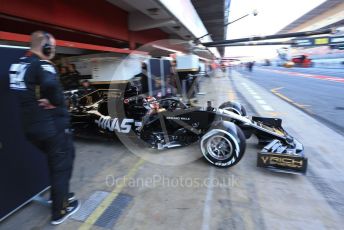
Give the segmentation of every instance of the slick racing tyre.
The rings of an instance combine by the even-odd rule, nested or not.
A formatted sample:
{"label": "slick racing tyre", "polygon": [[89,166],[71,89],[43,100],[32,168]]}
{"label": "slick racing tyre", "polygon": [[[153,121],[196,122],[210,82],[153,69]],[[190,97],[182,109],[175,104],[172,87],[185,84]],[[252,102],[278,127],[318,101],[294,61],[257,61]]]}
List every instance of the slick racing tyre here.
{"label": "slick racing tyre", "polygon": [[224,103],[219,106],[219,109],[222,109],[233,112],[237,114],[242,116],[246,116],[247,114],[246,110],[244,106],[237,102],[233,102],[229,101]]}
{"label": "slick racing tyre", "polygon": [[202,138],[200,144],[201,150],[203,155],[208,162],[216,166],[221,167],[229,167],[233,166],[239,162],[243,156],[246,146],[246,142],[245,137],[242,131],[238,126],[233,123],[226,121],[222,121],[212,126],[212,127]]}
{"label": "slick racing tyre", "polygon": [[[237,114],[243,116],[247,116],[247,113],[245,107],[241,104],[237,102],[233,102],[229,101],[224,103],[219,106],[219,109],[221,109],[236,113]],[[243,129],[244,130],[242,130],[244,134],[246,139],[249,139],[252,135],[251,131]]]}

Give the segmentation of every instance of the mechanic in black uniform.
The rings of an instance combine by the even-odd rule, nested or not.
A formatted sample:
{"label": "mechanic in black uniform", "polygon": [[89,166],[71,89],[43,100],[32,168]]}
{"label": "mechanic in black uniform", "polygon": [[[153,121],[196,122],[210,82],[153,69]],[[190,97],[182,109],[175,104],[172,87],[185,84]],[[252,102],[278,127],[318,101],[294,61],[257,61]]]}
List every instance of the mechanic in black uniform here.
{"label": "mechanic in black uniform", "polygon": [[80,86],[79,91],[81,96],[87,95],[95,91],[96,90],[94,86],[92,86],[88,80],[83,80],[81,83],[81,88]]}
{"label": "mechanic in black uniform", "polygon": [[51,184],[52,214],[52,224],[60,224],[79,209],[79,203],[75,198],[73,193],[69,193],[69,182],[71,177],[74,158],[74,150],[72,134],[69,128],[70,118],[65,105],[61,87],[59,83],[57,72],[51,61],[55,54],[55,40],[52,35],[42,31],[35,31],[31,37],[31,49],[27,52],[25,56],[20,58],[18,62],[11,65],[10,70],[10,88],[18,97],[21,107],[21,114],[23,130],[29,141],[46,154],[48,162]]}
{"label": "mechanic in black uniform", "polygon": [[61,65],[59,73],[60,81],[64,90],[68,90],[69,88],[69,84],[68,80],[69,82],[67,68],[68,67],[62,66]]}
{"label": "mechanic in black uniform", "polygon": [[94,97],[98,98],[99,94],[95,95],[97,94],[92,95],[90,94],[96,91],[96,88],[90,84],[90,82],[86,79],[81,82],[81,87],[79,87],[78,94],[80,98],[79,99],[79,103],[82,105],[88,105],[93,103]]}
{"label": "mechanic in black uniform", "polygon": [[80,79],[80,74],[76,69],[75,64],[68,64],[67,67],[67,81],[68,89],[71,90],[78,89],[78,88],[80,85],[79,81]]}
{"label": "mechanic in black uniform", "polygon": [[140,90],[141,94],[143,94],[148,95],[149,93],[148,79],[147,72],[147,64],[143,62],[141,64],[141,73],[138,74],[134,76],[134,81],[139,81],[140,83]]}
{"label": "mechanic in black uniform", "polygon": [[80,78],[80,72],[76,69],[76,65],[74,63],[70,63],[69,65],[68,63],[68,71],[71,75],[72,74],[76,76],[76,78]]}
{"label": "mechanic in black uniform", "polygon": [[80,86],[79,81],[80,77],[80,73],[76,70],[75,69],[75,65],[73,64],[69,64],[66,66],[61,66],[60,71],[60,81],[62,84],[64,90],[76,90]]}

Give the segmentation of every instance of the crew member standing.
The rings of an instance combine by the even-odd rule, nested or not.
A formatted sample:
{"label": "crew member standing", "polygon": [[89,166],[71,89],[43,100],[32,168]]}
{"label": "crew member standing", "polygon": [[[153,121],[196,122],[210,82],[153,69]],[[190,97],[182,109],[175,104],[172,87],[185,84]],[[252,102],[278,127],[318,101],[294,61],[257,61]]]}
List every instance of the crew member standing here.
{"label": "crew member standing", "polygon": [[138,74],[134,76],[134,80],[138,80],[140,83],[140,88],[141,94],[148,95],[149,93],[148,79],[147,72],[147,64],[143,62],[141,64],[141,73]]}
{"label": "crew member standing", "polygon": [[75,64],[68,64],[67,67],[67,78],[68,84],[67,82],[68,88],[69,90],[78,89],[79,86],[80,74],[76,69]]}
{"label": "crew member standing", "polygon": [[52,35],[42,31],[37,31],[32,34],[31,39],[31,48],[24,57],[20,58],[18,62],[11,65],[10,70],[10,88],[18,97],[21,107],[21,114],[23,130],[29,141],[46,154],[48,162],[51,184],[52,214],[52,224],[60,224],[79,209],[79,203],[75,198],[73,193],[69,193],[69,183],[71,176],[74,157],[74,150],[72,134],[69,128],[70,117],[65,105],[61,86],[60,86],[56,69],[50,60],[55,56],[55,40]]}
{"label": "crew member standing", "polygon": [[69,82],[67,68],[65,66],[61,66],[60,69],[59,73],[60,79],[60,81],[64,90],[69,90],[70,86],[69,87]]}

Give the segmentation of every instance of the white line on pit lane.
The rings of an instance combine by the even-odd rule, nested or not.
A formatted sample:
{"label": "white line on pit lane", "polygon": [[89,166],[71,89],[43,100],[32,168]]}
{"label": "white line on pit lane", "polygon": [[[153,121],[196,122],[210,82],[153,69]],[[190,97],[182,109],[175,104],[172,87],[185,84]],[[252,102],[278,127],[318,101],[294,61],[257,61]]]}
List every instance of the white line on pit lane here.
{"label": "white line on pit lane", "polygon": [[267,111],[274,111],[274,110],[271,106],[267,105],[262,105],[262,108]]}
{"label": "white line on pit lane", "polygon": [[257,94],[251,87],[245,86],[244,86],[249,93],[253,95],[257,95]]}
{"label": "white line on pit lane", "polygon": [[[211,184],[209,185],[208,185],[205,199],[204,203],[203,216],[202,226],[202,230],[209,230],[210,228],[211,207],[211,206],[213,202],[213,185]],[[209,171],[208,178],[210,181],[213,181],[214,177],[214,167],[210,167]]]}
{"label": "white line on pit lane", "polygon": [[248,92],[253,96],[257,103],[261,105],[262,109],[266,111],[274,111],[274,110],[271,106],[267,105],[267,103],[249,86],[245,83],[241,83]]}
{"label": "white line on pit lane", "polygon": [[249,92],[256,92],[251,88],[247,87],[243,87]]}
{"label": "white line on pit lane", "polygon": [[262,105],[266,105],[267,103],[266,104],[265,100],[259,99],[261,100],[256,100],[257,103]]}

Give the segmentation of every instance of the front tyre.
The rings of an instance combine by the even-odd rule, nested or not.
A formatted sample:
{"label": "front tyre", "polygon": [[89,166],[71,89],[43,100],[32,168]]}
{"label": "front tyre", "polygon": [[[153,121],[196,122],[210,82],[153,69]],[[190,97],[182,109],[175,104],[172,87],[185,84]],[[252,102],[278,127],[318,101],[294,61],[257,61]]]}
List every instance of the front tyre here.
{"label": "front tyre", "polygon": [[238,163],[241,159],[245,151],[246,145],[245,137],[241,129],[233,123],[226,121],[221,121],[213,126],[202,138],[200,144],[202,153],[206,160],[210,163],[219,167],[229,167],[233,166]]}

